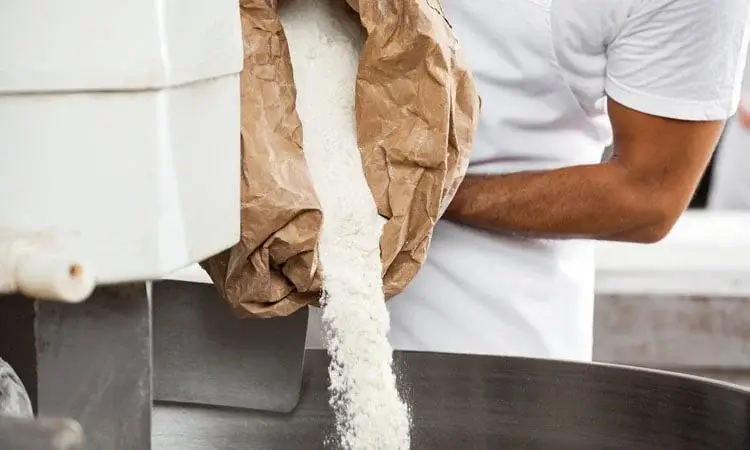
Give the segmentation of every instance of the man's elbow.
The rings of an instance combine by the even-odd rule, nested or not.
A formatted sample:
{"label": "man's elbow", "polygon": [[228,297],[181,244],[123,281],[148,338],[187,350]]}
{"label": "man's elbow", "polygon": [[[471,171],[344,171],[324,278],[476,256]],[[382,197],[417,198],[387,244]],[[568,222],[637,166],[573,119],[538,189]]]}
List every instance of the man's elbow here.
{"label": "man's elbow", "polygon": [[665,238],[671,230],[675,222],[661,222],[659,223],[654,223],[640,228],[631,233],[630,234],[628,241],[635,243],[652,244],[659,242]]}
{"label": "man's elbow", "polygon": [[684,202],[666,198],[657,198],[662,196],[656,196],[652,195],[648,198],[644,199],[636,206],[632,212],[634,225],[631,230],[623,240],[635,243],[651,244],[656,243],[662,240],[669,234],[681,215],[685,211],[685,206]]}

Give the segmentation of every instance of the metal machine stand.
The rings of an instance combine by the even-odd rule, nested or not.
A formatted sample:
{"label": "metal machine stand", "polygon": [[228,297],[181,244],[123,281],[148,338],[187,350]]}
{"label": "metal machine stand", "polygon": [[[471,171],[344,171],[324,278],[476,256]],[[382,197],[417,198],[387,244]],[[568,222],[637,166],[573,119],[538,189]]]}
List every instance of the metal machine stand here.
{"label": "metal machine stand", "polygon": [[97,289],[87,301],[76,305],[30,300],[17,294],[0,300],[0,353],[14,367],[27,388],[38,417],[69,417],[79,422],[84,430],[87,449],[150,449],[152,389],[152,316],[150,296],[145,282]]}
{"label": "metal machine stand", "polygon": [[299,401],[307,320],[306,310],[287,318],[267,320],[240,321],[234,317],[211,285],[164,280],[155,284],[139,283],[97,288],[92,297],[79,305],[36,301],[17,295],[0,297],[0,355],[14,367],[26,386],[39,417],[68,417],[80,423],[86,442],[81,446],[31,446],[31,438],[50,436],[49,426],[40,421],[0,420],[0,448],[7,450],[35,449],[146,450],[151,448],[153,400],[286,412],[292,410]]}

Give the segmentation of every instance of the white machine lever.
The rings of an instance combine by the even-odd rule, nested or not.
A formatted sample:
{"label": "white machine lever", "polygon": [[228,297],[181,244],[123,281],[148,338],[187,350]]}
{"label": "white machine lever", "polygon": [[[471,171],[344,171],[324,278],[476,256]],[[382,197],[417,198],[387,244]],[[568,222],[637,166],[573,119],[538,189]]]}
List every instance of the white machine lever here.
{"label": "white machine lever", "polygon": [[81,302],[90,296],[95,286],[95,278],[93,268],[81,259],[65,254],[66,252],[51,244],[37,243],[26,237],[7,237],[0,240],[0,294],[19,292],[31,298],[72,303]]}

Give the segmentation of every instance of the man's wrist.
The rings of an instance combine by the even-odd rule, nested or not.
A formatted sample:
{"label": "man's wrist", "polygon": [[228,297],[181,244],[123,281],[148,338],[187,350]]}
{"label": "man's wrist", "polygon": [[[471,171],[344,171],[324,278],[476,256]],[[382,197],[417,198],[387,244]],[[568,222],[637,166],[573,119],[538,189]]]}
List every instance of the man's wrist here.
{"label": "man's wrist", "polygon": [[465,220],[468,213],[469,215],[471,206],[477,195],[473,188],[478,178],[485,178],[470,175],[466,175],[463,181],[459,187],[451,202],[448,206],[442,218],[462,224]]}

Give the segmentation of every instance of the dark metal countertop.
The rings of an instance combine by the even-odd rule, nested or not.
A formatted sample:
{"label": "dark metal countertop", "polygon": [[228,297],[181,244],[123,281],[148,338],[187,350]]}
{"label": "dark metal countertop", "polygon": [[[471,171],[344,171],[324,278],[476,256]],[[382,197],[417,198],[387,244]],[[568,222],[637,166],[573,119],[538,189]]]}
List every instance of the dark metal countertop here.
{"label": "dark metal countertop", "polygon": [[[413,411],[412,449],[428,450],[493,449],[616,450],[623,449],[676,450],[750,450],[750,390],[707,380],[637,369],[530,359],[412,353],[396,353],[397,368]],[[324,352],[310,350],[306,356],[303,392],[300,403],[293,413],[286,415],[159,403],[154,412],[154,450],[298,450],[332,448],[323,444],[331,435],[332,417],[327,401],[327,359]]]}

